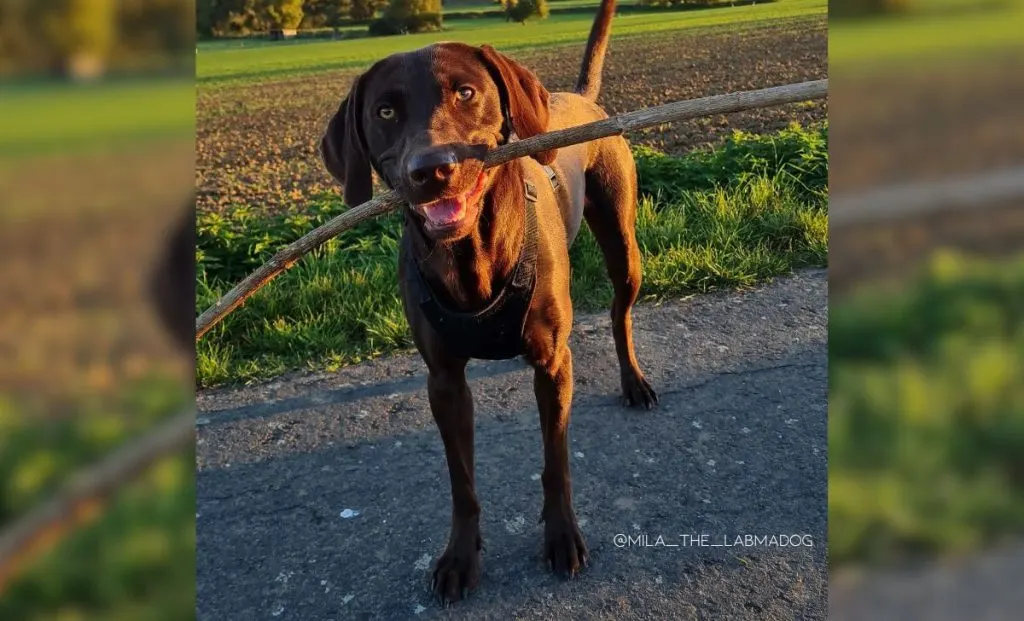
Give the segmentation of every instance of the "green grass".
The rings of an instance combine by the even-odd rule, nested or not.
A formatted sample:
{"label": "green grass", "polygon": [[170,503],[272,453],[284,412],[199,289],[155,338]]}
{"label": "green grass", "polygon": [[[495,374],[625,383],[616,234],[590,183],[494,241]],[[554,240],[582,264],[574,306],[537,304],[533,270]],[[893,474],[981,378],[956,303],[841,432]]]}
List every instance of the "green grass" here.
{"label": "green grass", "polygon": [[[188,453],[163,459],[139,480],[118,493],[96,520],[69,534],[54,549],[33,561],[0,595],[0,619],[26,621],[61,619],[81,621],[174,621],[194,617],[195,595],[195,517],[194,454]],[[31,416],[0,396],[0,525],[5,525],[48,497],[78,469],[94,463],[115,448],[192,402],[192,395],[181,389],[180,383],[151,379],[127,388],[116,403],[80,404],[81,410],[69,417]]]}
{"label": "green grass", "polygon": [[[829,57],[830,69],[846,70],[895,63],[918,63],[922,61],[945,62],[952,60],[968,60],[983,55],[1021,48],[1024,40],[1021,36],[1021,25],[1024,21],[1024,3],[1020,0],[1006,0],[1002,2],[978,2],[974,0],[933,0],[919,3],[915,10],[906,15],[860,20],[831,20],[829,26]],[[951,8],[973,8],[977,10],[951,12]]]}
{"label": "green grass", "polygon": [[[736,135],[717,149],[675,158],[646,149],[636,149],[642,193],[636,228],[645,266],[642,297],[655,299],[722,288],[743,287],[803,266],[824,265],[827,253],[827,127],[808,130],[794,128],[769,136]],[[396,269],[400,219],[394,215],[362,224],[332,240],[261,290],[198,343],[197,380],[203,386],[265,378],[293,369],[328,369],[412,347],[398,294]],[[338,198],[322,197],[311,213],[267,218],[241,206],[227,214],[203,214],[199,218],[197,307],[205,309],[230,287],[271,256],[275,250],[345,209]],[[574,304],[580,311],[607,308],[611,290],[597,245],[585,228],[571,250]]]}
{"label": "green grass", "polygon": [[1010,533],[1024,533],[1024,355],[1024,255],[1004,263],[973,261],[955,255],[939,254],[924,275],[896,291],[868,291],[830,308],[829,518],[829,552],[831,565],[890,562],[911,557],[968,550]]}
{"label": "green grass", "polygon": [[[501,17],[446,21],[446,32],[337,41],[302,41],[279,46],[259,45],[242,48],[227,48],[221,44],[200,44],[197,59],[197,79],[202,83],[230,80],[257,81],[273,78],[364,66],[389,54],[418,48],[438,41],[456,40],[475,45],[486,43],[507,50],[573,43],[585,40],[593,21],[592,14],[557,15],[525,26],[506,22]],[[714,8],[705,10],[621,15],[614,20],[613,33],[616,38],[662,32],[737,26],[810,16],[821,16],[827,13],[827,0],[781,0],[774,3],[747,6]]]}
{"label": "green grass", "polygon": [[144,80],[140,79],[85,85],[50,82],[0,86],[0,157],[32,155],[57,151],[64,152],[106,148],[113,144],[169,136],[194,135],[195,89],[191,81],[173,80]]}
{"label": "green grass", "polygon": [[[483,0],[475,2],[450,3],[442,10],[446,13],[454,13],[466,11],[502,12],[503,8],[495,2],[488,0]],[[597,7],[601,0],[552,0],[548,3],[550,8],[554,10],[558,9],[588,7]],[[636,0],[624,0],[617,3],[620,6],[636,4]]]}

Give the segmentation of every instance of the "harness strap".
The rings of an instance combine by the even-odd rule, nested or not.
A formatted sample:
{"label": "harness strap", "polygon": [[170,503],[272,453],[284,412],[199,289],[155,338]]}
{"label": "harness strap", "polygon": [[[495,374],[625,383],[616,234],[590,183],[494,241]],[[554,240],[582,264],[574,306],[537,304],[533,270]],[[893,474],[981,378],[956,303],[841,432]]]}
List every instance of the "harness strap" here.
{"label": "harness strap", "polygon": [[445,346],[454,354],[461,357],[496,360],[512,358],[523,353],[522,332],[535,289],[538,239],[538,224],[536,212],[537,190],[532,182],[524,180],[525,214],[524,238],[519,258],[508,281],[490,304],[480,311],[469,313],[452,310],[442,305],[431,290],[406,240],[405,256],[421,311],[437,332],[444,338]]}

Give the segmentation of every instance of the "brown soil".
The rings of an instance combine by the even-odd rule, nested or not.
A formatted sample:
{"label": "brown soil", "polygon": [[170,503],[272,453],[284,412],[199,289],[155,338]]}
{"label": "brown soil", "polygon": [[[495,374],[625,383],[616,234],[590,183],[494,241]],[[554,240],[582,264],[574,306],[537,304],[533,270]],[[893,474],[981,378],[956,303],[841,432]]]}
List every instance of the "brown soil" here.
{"label": "brown soil", "polygon": [[[198,96],[196,183],[200,210],[216,210],[242,204],[272,211],[302,209],[303,201],[324,192],[336,192],[338,188],[319,162],[315,147],[323,127],[340,102],[356,72],[341,71],[265,84],[201,90]],[[736,32],[718,32],[689,35],[673,33],[613,39],[606,65],[601,101],[611,115],[673,101],[823,78],[826,74],[827,30],[824,18]],[[826,117],[826,103],[821,101],[693,120],[646,130],[629,137],[633,141],[678,154],[697,146],[719,140],[733,130],[768,131],[782,128],[794,121],[806,124]],[[535,71],[551,90],[569,90],[575,84],[583,43],[512,54]]]}
{"label": "brown soil", "polygon": [[[913,73],[892,71],[853,75],[833,75],[830,79],[830,103],[832,114],[830,126],[830,189],[833,196],[853,194],[864,188],[915,181],[946,180],[1024,163],[1024,132],[1019,103],[1024,95],[1024,84],[1006,77],[1020,74],[1019,60],[986,58],[981,61],[965,61],[952,66],[918,66]],[[833,229],[830,244],[830,278],[833,294],[843,294],[865,280],[898,279],[911,273],[939,247],[955,248],[974,254],[992,256],[1010,254],[1024,247],[1024,196],[961,212],[936,212],[925,216],[903,217],[896,212],[887,220]]]}
{"label": "brown soil", "polygon": [[0,217],[0,359],[0,403],[7,394],[38,405],[45,412],[57,412],[57,403],[78,404],[83,395],[114,395],[125,383],[156,375],[169,375],[187,382],[193,374],[185,354],[173,346],[153,314],[147,287],[169,227],[187,206],[192,165],[192,144],[188,141],[171,141],[126,148],[103,154],[71,154],[0,163],[0,195],[5,196],[7,209]]}

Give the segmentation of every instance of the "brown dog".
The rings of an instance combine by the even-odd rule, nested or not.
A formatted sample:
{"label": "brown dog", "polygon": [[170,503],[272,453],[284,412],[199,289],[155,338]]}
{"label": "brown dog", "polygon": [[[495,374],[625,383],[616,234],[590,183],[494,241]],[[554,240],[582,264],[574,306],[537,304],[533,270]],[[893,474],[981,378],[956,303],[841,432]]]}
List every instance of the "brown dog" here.
{"label": "brown dog", "polygon": [[549,93],[532,72],[489,47],[442,43],[382,59],[356,80],[328,126],[319,146],[326,168],[343,185],[346,203],[355,206],[372,198],[372,170],[407,199],[399,268],[401,294],[414,341],[428,368],[429,403],[444,444],[450,476],[453,510],[449,541],[433,572],[433,590],[445,605],[460,599],[479,582],[481,544],[479,521],[480,508],[474,488],[474,440],[473,401],[464,370],[469,358],[510,358],[521,354],[532,365],[544,447],[542,520],[545,524],[545,554],[554,572],[573,576],[589,559],[572,505],[567,434],[573,390],[572,358],[568,343],[573,318],[568,250],[584,217],[600,245],[615,292],[611,311],[624,403],[650,409],[658,400],[639,367],[632,342],[631,313],[641,282],[640,256],[634,233],[637,186],[635,166],[626,140],[616,136],[545,153],[483,170],[485,152],[508,141],[606,118],[596,101],[615,2],[604,0],[593,25],[575,93]]}

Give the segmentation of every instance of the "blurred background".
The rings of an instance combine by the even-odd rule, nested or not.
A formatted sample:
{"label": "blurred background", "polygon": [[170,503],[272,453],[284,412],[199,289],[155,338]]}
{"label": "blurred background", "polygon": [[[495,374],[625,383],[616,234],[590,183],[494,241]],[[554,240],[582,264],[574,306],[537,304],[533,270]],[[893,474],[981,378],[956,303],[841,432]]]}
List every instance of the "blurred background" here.
{"label": "blurred background", "polygon": [[1024,572],[1024,319],[1024,41],[1024,3],[1017,0],[831,0],[829,30],[830,90],[830,487],[829,491],[830,619],[1017,619],[1023,602],[1017,583]]}
{"label": "blurred background", "polygon": [[121,448],[193,408],[193,356],[188,339],[172,338],[158,305],[177,301],[191,323],[193,267],[182,284],[167,275],[168,244],[192,217],[194,106],[194,3],[180,0],[0,0],[0,549],[0,620],[177,619],[194,618],[194,458],[178,427],[174,452],[143,469],[146,459],[125,460],[135,471],[114,474],[119,490],[107,498],[93,493],[66,503],[69,492],[105,478],[112,472],[90,470]]}
{"label": "blurred background", "polygon": [[[831,247],[830,509],[831,617],[845,619],[1016,618],[1022,605],[1017,577],[1024,573],[1024,324],[1024,95],[1020,0],[834,0],[830,3]],[[11,535],[48,499],[61,498],[74,476],[192,406],[193,358],[168,332],[157,306],[192,294],[167,295],[178,283],[157,279],[171,240],[192,211],[195,3],[175,0],[0,0],[0,400],[0,619],[178,619],[194,617],[194,466],[191,448],[161,459],[104,502],[82,502],[29,540]]]}

